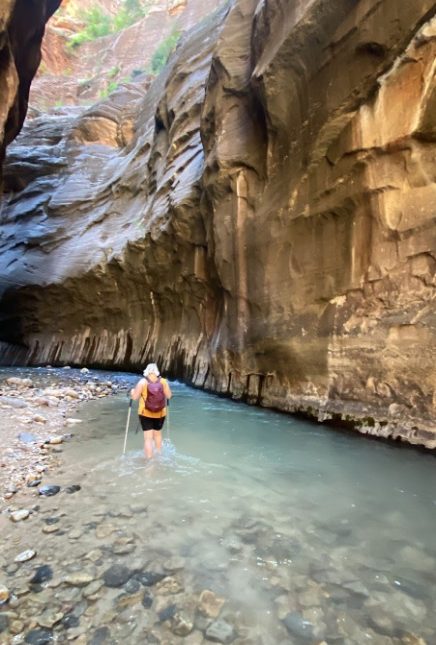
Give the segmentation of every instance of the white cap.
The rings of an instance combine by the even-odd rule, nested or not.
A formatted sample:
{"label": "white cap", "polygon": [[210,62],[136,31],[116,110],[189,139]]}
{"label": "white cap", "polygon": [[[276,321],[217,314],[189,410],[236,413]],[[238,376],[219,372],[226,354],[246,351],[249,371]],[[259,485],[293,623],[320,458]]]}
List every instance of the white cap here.
{"label": "white cap", "polygon": [[147,378],[150,374],[155,374],[156,376],[160,376],[160,373],[158,367],[155,363],[149,363],[146,367],[143,372],[143,376]]}

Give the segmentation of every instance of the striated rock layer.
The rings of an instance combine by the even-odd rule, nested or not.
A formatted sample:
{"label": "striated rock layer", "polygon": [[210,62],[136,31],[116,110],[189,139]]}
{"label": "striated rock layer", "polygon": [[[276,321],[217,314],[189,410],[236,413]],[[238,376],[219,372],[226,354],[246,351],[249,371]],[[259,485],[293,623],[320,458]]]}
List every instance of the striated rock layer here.
{"label": "striated rock layer", "polygon": [[6,168],[7,202],[3,206],[0,265],[3,287],[0,339],[28,346],[29,364],[51,363],[136,368],[153,358],[165,371],[196,385],[258,404],[326,419],[349,420],[365,432],[436,447],[435,397],[436,135],[435,87],[436,9],[433,0],[360,0],[235,0],[185,37],[166,71],[147,91],[139,84],[126,85],[102,103],[79,115],[63,110],[29,123],[10,151]]}
{"label": "striated rock layer", "polygon": [[20,130],[26,115],[30,84],[36,72],[41,59],[41,45],[46,22],[59,6],[62,0],[39,0],[38,2],[26,0],[3,0],[0,4],[0,165],[3,160],[5,148],[14,138]]}

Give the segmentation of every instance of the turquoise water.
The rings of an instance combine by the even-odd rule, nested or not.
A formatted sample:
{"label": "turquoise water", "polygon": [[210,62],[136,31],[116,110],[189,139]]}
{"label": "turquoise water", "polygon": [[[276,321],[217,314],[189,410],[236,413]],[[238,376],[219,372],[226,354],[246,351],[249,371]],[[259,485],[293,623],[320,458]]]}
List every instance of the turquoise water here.
{"label": "turquoise water", "polygon": [[[140,597],[133,594],[125,607],[119,608],[123,588],[101,587],[92,601],[84,595],[84,588],[47,588],[46,607],[59,609],[66,602],[84,608],[75,630],[92,644],[104,632],[104,642],[210,643],[212,618],[199,609],[199,595],[208,589],[222,600],[220,642],[272,644],[283,643],[401,644],[436,643],[436,475],[434,455],[341,432],[270,411],[245,406],[176,384],[161,455],[146,464],[142,450],[142,432],[135,433],[138,418],[132,414],[126,456],[121,455],[128,407],[124,396],[90,402],[75,415],[84,420],[64,452],[65,466],[54,483],[82,485],[80,492],[41,501],[41,515],[60,515],[61,532],[43,537],[38,550],[39,563],[50,562],[61,581],[66,572],[81,570],[100,580],[109,566],[119,563],[133,571],[157,570],[170,577],[146,589],[152,595],[152,606],[145,608]],[[182,636],[175,616],[165,619],[162,609],[182,615],[189,625]],[[59,624],[52,629],[56,642],[66,642],[71,631]],[[32,561],[25,572],[28,576],[38,563]],[[97,549],[102,557],[87,557]],[[31,519],[38,532],[38,518]],[[22,605],[25,612],[33,605]]]}

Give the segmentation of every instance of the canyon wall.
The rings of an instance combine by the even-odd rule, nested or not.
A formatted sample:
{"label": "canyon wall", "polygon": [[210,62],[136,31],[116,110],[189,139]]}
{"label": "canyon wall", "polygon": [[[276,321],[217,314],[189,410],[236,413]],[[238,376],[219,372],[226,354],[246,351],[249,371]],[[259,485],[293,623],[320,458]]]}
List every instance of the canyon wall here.
{"label": "canyon wall", "polygon": [[20,130],[26,115],[30,85],[39,65],[41,58],[41,44],[44,33],[46,22],[59,6],[62,0],[42,0],[38,1],[30,0],[2,0],[0,8],[0,166],[3,160],[5,148],[14,138]]}
{"label": "canyon wall", "polygon": [[355,424],[362,431],[436,448],[436,400],[435,285],[436,111],[435,98],[436,8],[432,0],[334,0],[233,0],[184,37],[163,74],[151,86],[129,83],[84,113],[64,108],[30,121],[9,151],[5,172],[6,193],[1,214],[0,267],[3,288],[0,319],[0,340],[27,346],[30,364],[70,364],[135,369],[153,358],[165,372],[203,388],[278,409]]}

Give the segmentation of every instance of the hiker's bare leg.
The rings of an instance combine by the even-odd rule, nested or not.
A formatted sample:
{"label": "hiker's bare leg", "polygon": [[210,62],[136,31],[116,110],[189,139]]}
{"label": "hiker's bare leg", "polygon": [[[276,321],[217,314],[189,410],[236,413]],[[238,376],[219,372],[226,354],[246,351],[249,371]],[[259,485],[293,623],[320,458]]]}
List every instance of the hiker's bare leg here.
{"label": "hiker's bare leg", "polygon": [[153,436],[157,452],[160,453],[161,451],[162,442],[161,431],[153,431]]}
{"label": "hiker's bare leg", "polygon": [[146,458],[151,459],[153,455],[153,430],[146,430],[148,431],[144,431],[144,453]]}

